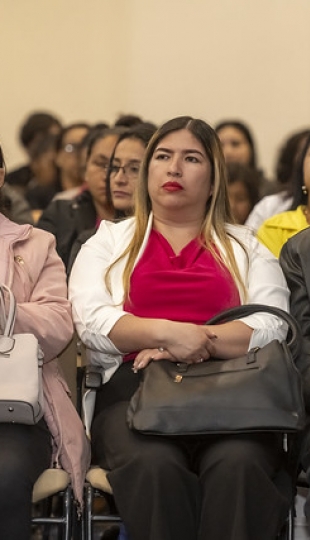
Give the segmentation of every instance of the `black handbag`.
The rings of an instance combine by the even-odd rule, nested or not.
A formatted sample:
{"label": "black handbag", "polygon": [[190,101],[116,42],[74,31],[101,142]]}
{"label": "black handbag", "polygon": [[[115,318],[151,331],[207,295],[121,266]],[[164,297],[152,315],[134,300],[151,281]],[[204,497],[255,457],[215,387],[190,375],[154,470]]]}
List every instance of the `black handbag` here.
{"label": "black handbag", "polygon": [[227,310],[209,320],[207,324],[213,324],[238,319],[257,312],[268,312],[284,319],[289,328],[287,340],[282,342],[275,340],[260,348],[254,348],[242,357],[227,360],[211,359],[198,364],[176,363],[166,360],[151,362],[143,371],[143,379],[130,402],[127,413],[127,420],[130,428],[146,434],[153,434],[170,436],[256,432],[279,432],[288,433],[300,431],[305,426],[305,412],[302,391],[301,376],[294,362],[299,352],[301,335],[298,325],[291,315],[278,308],[256,304],[249,304]]}

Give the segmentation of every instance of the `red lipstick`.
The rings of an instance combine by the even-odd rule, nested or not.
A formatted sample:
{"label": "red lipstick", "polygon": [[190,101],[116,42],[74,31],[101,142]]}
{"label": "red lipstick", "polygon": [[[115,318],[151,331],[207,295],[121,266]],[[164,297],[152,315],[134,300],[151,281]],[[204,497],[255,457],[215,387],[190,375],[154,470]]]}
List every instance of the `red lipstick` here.
{"label": "red lipstick", "polygon": [[164,184],[163,185],[163,189],[170,192],[180,191],[184,189],[183,188],[178,182],[173,181],[169,181]]}

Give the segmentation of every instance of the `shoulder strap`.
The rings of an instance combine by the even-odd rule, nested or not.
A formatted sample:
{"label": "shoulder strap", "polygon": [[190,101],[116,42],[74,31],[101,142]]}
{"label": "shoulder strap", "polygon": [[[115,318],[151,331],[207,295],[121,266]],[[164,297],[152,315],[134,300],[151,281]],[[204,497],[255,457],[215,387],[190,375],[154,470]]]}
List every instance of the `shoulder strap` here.
{"label": "shoulder strap", "polygon": [[[13,334],[13,330],[15,322],[16,310],[16,302],[13,293],[10,288],[3,284],[0,287],[0,322],[4,337],[5,336],[10,336]],[[9,297],[9,302],[8,313],[6,316],[5,304],[4,291],[6,291]]]}
{"label": "shoulder strap", "polygon": [[206,324],[211,325],[242,318],[258,312],[263,312],[272,314],[284,320],[287,324],[289,328],[289,331],[287,343],[290,349],[299,350],[300,343],[302,336],[301,331],[297,322],[291,314],[279,308],[272,306],[260,304],[247,304],[226,310],[208,320]]}

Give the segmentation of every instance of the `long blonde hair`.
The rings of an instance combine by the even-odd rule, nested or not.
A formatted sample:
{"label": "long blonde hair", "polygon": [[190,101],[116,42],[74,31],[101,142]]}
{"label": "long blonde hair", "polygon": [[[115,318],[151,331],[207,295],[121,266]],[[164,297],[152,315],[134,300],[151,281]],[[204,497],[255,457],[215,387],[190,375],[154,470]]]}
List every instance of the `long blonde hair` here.
{"label": "long blonde hair", "polygon": [[[184,129],[192,133],[202,145],[211,164],[211,184],[213,188],[213,192],[206,206],[205,217],[201,227],[201,235],[205,248],[211,252],[216,259],[228,269],[236,283],[241,289],[246,298],[246,288],[241,276],[235,259],[230,236],[227,232],[226,223],[233,223],[227,190],[226,166],[220,141],[214,130],[205,122],[199,119],[194,119],[188,116],[183,116],[172,119],[161,126],[154,134],[149,143],[143,160],[135,194],[135,229],[133,237],[127,248],[119,258],[110,265],[106,274],[106,283],[109,289],[109,275],[112,268],[119,260],[128,255],[123,275],[124,299],[129,296],[130,286],[130,280],[134,265],[145,235],[152,206],[148,191],[148,173],[150,161],[159,142],[170,133]],[[224,255],[220,256],[214,247],[214,234],[216,235],[224,249]],[[246,253],[245,247],[236,239],[242,247]]]}

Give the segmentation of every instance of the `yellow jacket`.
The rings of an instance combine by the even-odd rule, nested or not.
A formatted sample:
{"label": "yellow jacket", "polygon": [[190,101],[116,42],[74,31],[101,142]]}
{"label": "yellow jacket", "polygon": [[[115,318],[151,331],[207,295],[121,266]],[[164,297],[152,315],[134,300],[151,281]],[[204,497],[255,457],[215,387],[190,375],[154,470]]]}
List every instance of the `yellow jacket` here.
{"label": "yellow jacket", "polygon": [[277,257],[279,257],[282,246],[286,243],[286,241],[300,231],[308,227],[308,224],[303,210],[303,206],[299,206],[296,210],[288,211],[276,215],[266,220],[260,227],[257,232],[257,239],[263,244]]}

